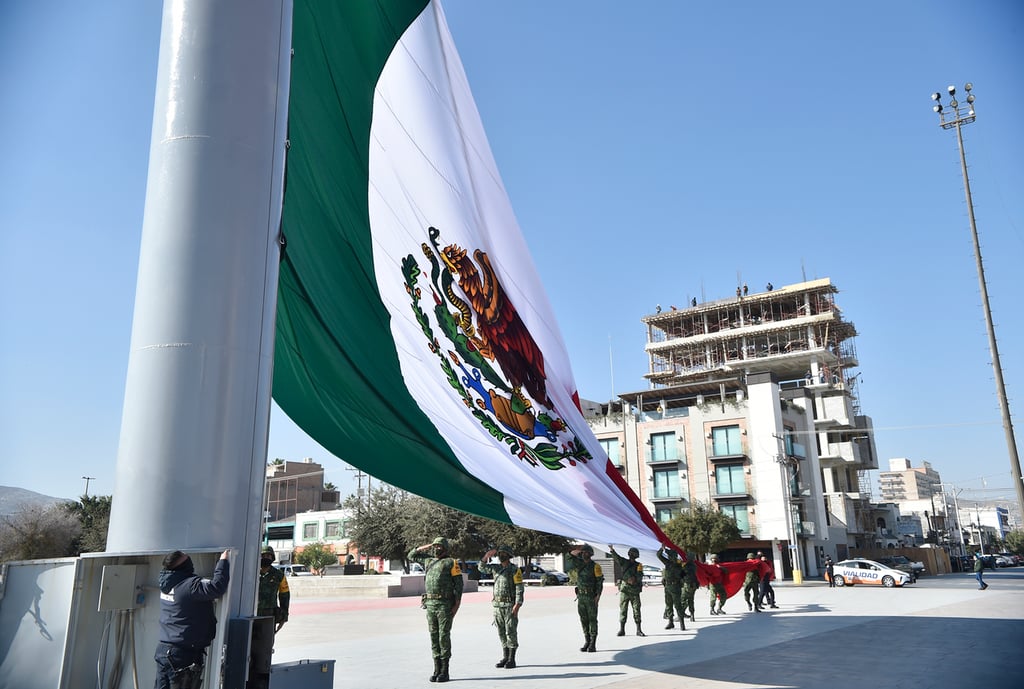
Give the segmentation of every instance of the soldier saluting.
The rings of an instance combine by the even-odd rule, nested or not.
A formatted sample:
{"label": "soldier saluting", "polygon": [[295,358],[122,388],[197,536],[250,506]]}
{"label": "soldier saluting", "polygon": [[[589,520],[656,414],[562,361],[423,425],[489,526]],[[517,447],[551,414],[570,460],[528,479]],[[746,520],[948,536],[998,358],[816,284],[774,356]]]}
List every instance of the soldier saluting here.
{"label": "soldier saluting", "polygon": [[412,549],[408,554],[407,560],[419,562],[424,566],[425,576],[425,593],[422,600],[427,615],[428,629],[430,634],[432,655],[434,660],[434,671],[428,680],[432,682],[447,682],[449,678],[449,663],[451,655],[451,628],[453,619],[459,608],[463,589],[463,581],[460,567],[457,562],[449,556],[448,540],[439,536],[431,543]]}
{"label": "soldier saluting", "polygon": [[567,568],[570,574],[575,574],[577,607],[585,638],[584,643],[580,650],[584,652],[595,652],[598,628],[597,615],[598,606],[604,583],[603,573],[600,565],[592,560],[593,548],[588,544],[572,548],[568,553]]}

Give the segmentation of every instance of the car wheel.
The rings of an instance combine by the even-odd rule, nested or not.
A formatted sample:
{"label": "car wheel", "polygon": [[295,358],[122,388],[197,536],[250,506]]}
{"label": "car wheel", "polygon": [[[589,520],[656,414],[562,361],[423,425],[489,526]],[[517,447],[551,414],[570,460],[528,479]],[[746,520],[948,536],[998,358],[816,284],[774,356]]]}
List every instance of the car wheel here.
{"label": "car wheel", "polygon": [[833,578],[835,579],[835,583],[837,587],[844,587],[846,584],[845,578],[841,575],[837,575]]}
{"label": "car wheel", "polygon": [[887,588],[891,588],[895,586],[895,579],[891,576],[887,575],[882,578],[882,585]]}

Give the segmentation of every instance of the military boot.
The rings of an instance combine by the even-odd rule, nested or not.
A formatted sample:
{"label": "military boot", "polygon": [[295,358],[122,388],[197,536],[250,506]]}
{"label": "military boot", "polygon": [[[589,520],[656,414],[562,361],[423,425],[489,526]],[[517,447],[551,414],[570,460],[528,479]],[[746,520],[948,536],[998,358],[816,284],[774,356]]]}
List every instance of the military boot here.
{"label": "military boot", "polygon": [[714,603],[712,603],[710,610],[710,614],[712,615],[716,615],[718,614],[716,611]]}
{"label": "military boot", "polygon": [[516,666],[516,648],[508,649],[508,659],[504,667],[507,669],[514,669]]}
{"label": "military boot", "polygon": [[719,602],[717,613],[719,615],[721,615],[725,614],[724,611],[724,604],[721,602]]}
{"label": "military boot", "polygon": [[625,636],[625,622],[620,622],[620,628],[617,633],[617,636]]}
{"label": "military boot", "polygon": [[680,624],[679,627],[681,631],[685,631],[686,629],[684,619],[685,621],[685,616],[680,620]]}
{"label": "military boot", "polygon": [[446,682],[450,680],[449,673],[449,659],[440,659],[440,670],[435,681],[440,682]]}
{"label": "military boot", "polygon": [[509,659],[509,648],[503,648],[503,658],[494,665],[498,668],[506,667]]}
{"label": "military boot", "polygon": [[668,623],[665,627],[666,630],[670,629],[674,629],[674,622],[670,619]]}
{"label": "military boot", "polygon": [[587,649],[588,652],[596,652],[596,634],[590,638],[589,643]]}
{"label": "military boot", "polygon": [[641,625],[638,621],[636,624],[636,635],[639,637],[644,637],[647,635],[642,631],[641,626]]}
{"label": "military boot", "polygon": [[429,678],[429,682],[436,682],[441,670],[441,660],[438,658],[434,658],[434,670],[432,674]]}
{"label": "military boot", "polygon": [[583,646],[580,649],[581,652],[587,652],[589,649],[591,641],[590,635],[585,635],[585,638]]}

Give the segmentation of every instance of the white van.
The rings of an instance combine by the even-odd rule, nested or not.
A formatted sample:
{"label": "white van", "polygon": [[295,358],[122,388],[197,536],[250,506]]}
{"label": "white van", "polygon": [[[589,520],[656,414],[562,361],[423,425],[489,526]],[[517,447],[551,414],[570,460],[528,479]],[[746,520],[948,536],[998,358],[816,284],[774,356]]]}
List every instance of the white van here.
{"label": "white van", "polygon": [[311,576],[312,572],[305,565],[299,564],[287,564],[285,565],[279,565],[279,569],[283,571],[286,576]]}

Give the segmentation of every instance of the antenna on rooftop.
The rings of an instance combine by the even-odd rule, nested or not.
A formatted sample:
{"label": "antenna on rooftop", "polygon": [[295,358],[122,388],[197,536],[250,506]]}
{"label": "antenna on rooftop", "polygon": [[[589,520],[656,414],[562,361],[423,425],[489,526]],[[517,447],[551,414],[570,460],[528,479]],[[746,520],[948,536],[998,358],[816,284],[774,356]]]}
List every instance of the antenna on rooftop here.
{"label": "antenna on rooftop", "polygon": [[609,400],[610,402],[614,400],[615,396],[614,371],[613,362],[612,341],[612,337],[609,333],[608,337],[609,345],[609,363],[610,371],[611,393]]}

